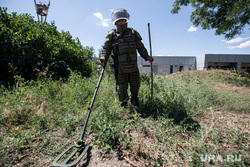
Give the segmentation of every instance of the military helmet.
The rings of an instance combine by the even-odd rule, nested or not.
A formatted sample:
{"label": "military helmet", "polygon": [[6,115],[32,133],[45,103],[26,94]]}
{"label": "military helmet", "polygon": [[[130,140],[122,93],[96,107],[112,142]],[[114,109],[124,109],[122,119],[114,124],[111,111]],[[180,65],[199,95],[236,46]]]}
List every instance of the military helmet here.
{"label": "military helmet", "polygon": [[114,24],[119,20],[123,19],[128,20],[130,16],[128,12],[126,11],[128,10],[122,9],[115,9],[117,10],[113,11],[112,16],[113,25]]}

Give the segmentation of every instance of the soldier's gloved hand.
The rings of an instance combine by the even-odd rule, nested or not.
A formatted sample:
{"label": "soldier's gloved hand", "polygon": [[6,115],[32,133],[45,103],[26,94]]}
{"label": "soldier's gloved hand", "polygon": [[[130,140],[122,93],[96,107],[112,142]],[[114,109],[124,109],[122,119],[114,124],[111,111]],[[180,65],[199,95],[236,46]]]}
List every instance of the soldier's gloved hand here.
{"label": "soldier's gloved hand", "polygon": [[103,68],[105,64],[105,60],[101,59],[100,58],[99,63]]}
{"label": "soldier's gloved hand", "polygon": [[152,62],[154,61],[154,58],[153,57],[149,57],[148,56],[147,61]]}

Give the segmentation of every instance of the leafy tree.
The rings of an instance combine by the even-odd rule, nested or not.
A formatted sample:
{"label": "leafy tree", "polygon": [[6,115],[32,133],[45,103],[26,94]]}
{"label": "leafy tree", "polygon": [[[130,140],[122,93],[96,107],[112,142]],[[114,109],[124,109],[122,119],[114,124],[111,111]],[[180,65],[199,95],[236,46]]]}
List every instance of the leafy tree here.
{"label": "leafy tree", "polygon": [[78,39],[73,39],[69,32],[59,32],[53,21],[51,24],[34,21],[34,17],[27,14],[23,14],[17,15],[16,13],[8,14],[6,8],[0,8],[0,80],[0,84],[13,83],[13,78],[15,75],[19,75],[27,80],[35,79],[39,76],[49,76],[53,78],[67,78],[69,75],[71,70],[80,72],[84,76],[89,76],[92,71],[92,61],[94,50],[90,47],[83,47],[80,43]]}
{"label": "leafy tree", "polygon": [[225,38],[230,39],[238,35],[242,34],[243,30],[245,26],[250,24],[250,0],[175,0],[171,13],[175,14],[179,11],[181,6],[188,6],[190,3],[195,10],[191,13],[191,20],[195,26],[200,26],[204,29],[215,29],[215,35],[225,35]]}

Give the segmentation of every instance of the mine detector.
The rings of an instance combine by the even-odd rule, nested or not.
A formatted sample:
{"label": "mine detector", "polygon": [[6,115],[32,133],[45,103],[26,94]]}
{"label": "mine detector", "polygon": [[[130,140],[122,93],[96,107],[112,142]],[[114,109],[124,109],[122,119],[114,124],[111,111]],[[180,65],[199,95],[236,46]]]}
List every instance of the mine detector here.
{"label": "mine detector", "polygon": [[89,107],[88,108],[88,115],[87,115],[83,130],[82,131],[79,139],[76,143],[76,144],[71,146],[66,149],[60,154],[56,157],[52,164],[53,167],[75,167],[77,164],[86,153],[88,151],[89,147],[89,146],[85,144],[84,137],[86,129],[90,115],[98,90],[103,76],[106,64],[105,64],[102,70],[96,87],[95,86],[95,91],[91,102]]}

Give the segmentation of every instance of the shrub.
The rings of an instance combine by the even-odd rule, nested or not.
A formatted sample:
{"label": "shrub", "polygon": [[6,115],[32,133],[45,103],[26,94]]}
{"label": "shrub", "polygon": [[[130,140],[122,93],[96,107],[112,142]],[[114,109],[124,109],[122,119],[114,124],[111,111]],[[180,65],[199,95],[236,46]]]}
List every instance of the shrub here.
{"label": "shrub", "polygon": [[14,83],[13,75],[19,75],[26,80],[36,80],[38,76],[49,76],[53,78],[68,78],[70,74],[70,70],[79,72],[84,76],[88,76],[91,74],[92,70],[91,60],[93,55],[93,48],[81,46],[79,39],[73,39],[69,32],[59,32],[53,21],[51,24],[34,21],[34,17],[28,14],[23,14],[17,15],[16,13],[8,14],[6,8],[0,7],[0,64],[1,62],[0,71],[0,84]]}

